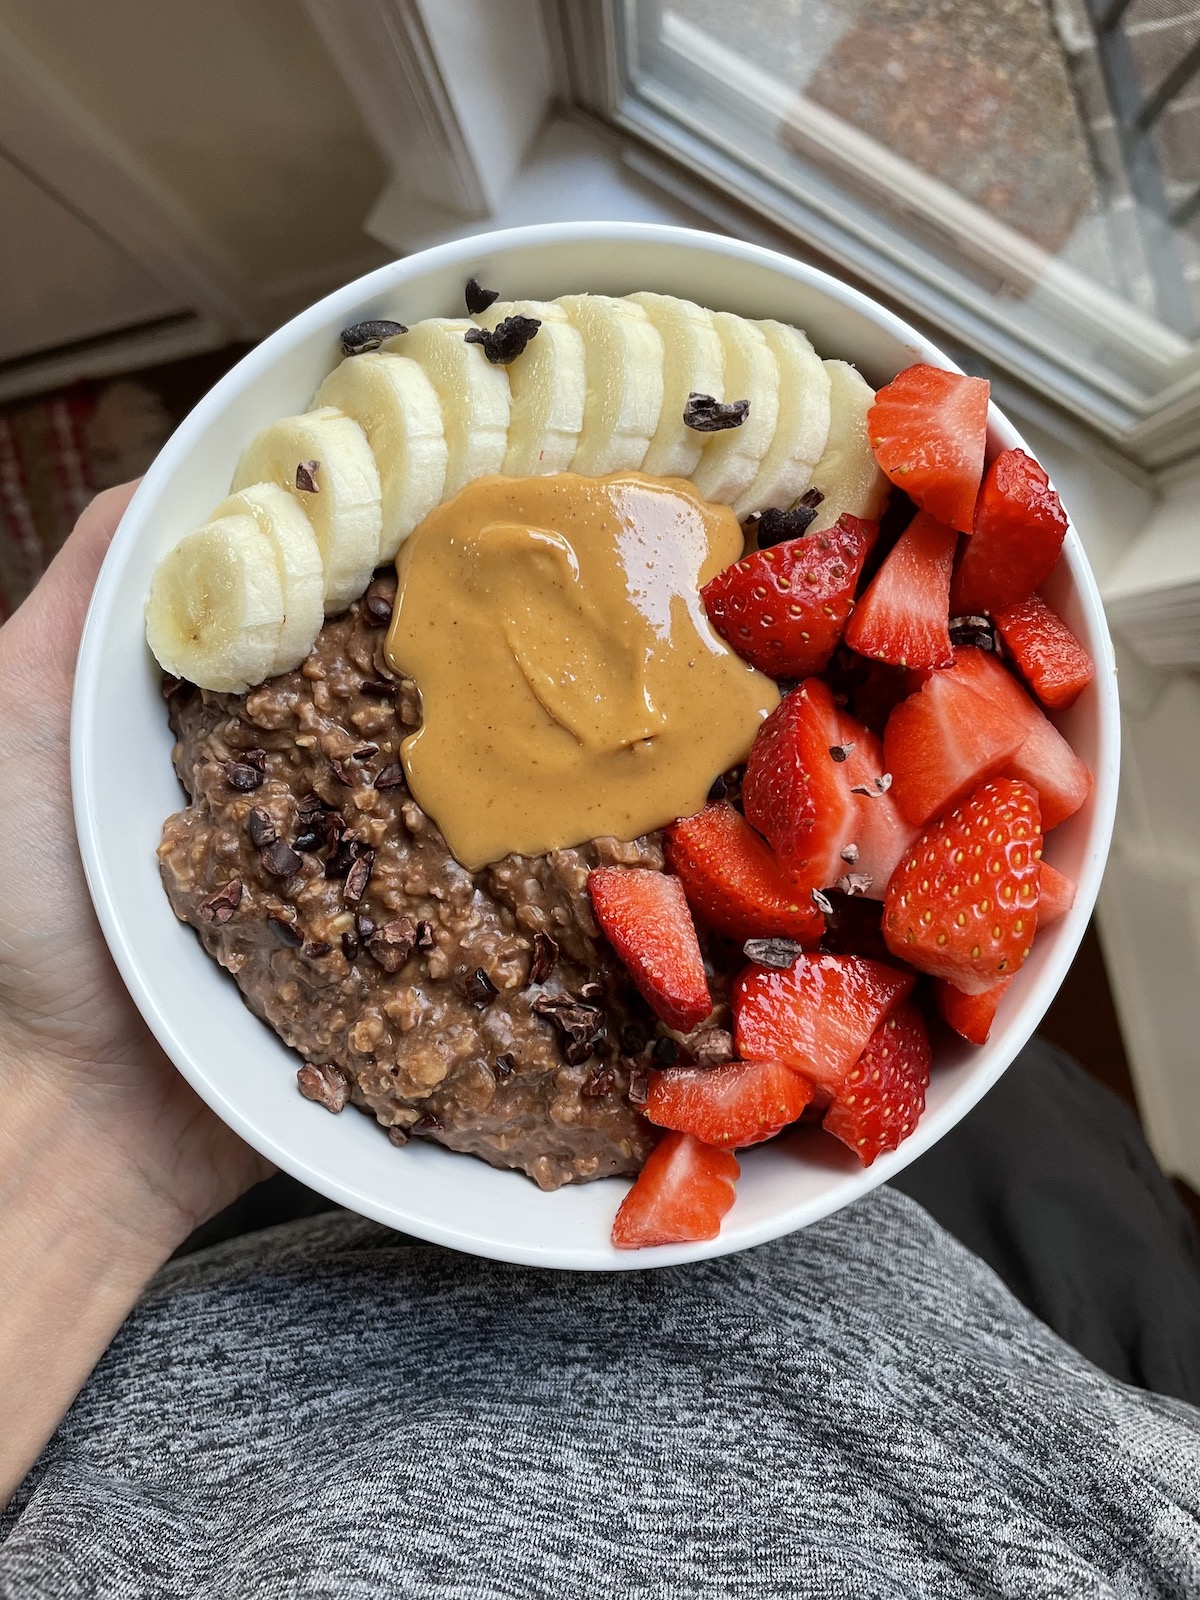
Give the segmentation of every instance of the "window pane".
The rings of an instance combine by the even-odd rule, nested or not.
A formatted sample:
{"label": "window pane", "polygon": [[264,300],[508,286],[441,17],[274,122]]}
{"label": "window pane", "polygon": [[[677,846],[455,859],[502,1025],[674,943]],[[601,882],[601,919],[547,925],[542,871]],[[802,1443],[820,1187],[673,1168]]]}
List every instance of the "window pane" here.
{"label": "window pane", "polygon": [[636,0],[625,8],[627,71],[634,100],[711,150],[726,183],[773,187],[777,214],[812,233],[813,241],[1117,434],[1128,433],[1173,390],[1181,394],[1200,372],[1200,0],[740,0]]}

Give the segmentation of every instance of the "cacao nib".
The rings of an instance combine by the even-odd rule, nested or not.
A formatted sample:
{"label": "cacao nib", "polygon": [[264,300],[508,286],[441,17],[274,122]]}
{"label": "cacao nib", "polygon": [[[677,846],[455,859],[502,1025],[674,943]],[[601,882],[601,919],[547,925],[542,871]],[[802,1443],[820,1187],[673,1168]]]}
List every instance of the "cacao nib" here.
{"label": "cacao nib", "polygon": [[255,766],[243,761],[229,761],[224,764],[225,778],[230,787],[239,792],[251,792],[257,789],[263,781],[263,774]]}
{"label": "cacao nib", "polygon": [[371,319],[353,325],[343,330],[339,338],[344,356],[354,356],[378,349],[388,339],[407,332],[407,325],[386,319]]}
{"label": "cacao nib", "polygon": [[735,1053],[732,1035],[724,1029],[713,1028],[706,1030],[690,1041],[689,1052],[695,1065],[704,1068],[711,1068],[733,1061]]}
{"label": "cacao nib", "polygon": [[344,902],[353,905],[361,901],[370,880],[376,852],[369,848],[363,850],[350,868],[345,881],[343,892]]}
{"label": "cacao nib", "polygon": [[214,925],[221,926],[229,922],[240,903],[243,895],[243,886],[240,879],[234,878],[202,902],[200,907],[201,915]]}
{"label": "cacao nib", "polygon": [[329,1063],[322,1064],[306,1063],[297,1071],[297,1080],[301,1095],[323,1106],[330,1113],[341,1113],[349,1098],[349,1084],[347,1078],[335,1064]]}
{"label": "cacao nib", "polygon": [[749,960],[757,964],[783,970],[791,967],[802,953],[802,947],[794,941],[783,937],[772,937],[747,940],[743,947],[743,952]]}
{"label": "cacao nib", "polygon": [[302,857],[284,841],[278,838],[262,851],[262,860],[265,870],[274,876],[282,878],[290,877],[300,870],[302,863]]}
{"label": "cacao nib", "polygon": [[297,924],[274,913],[268,913],[266,919],[272,931],[282,944],[290,948],[298,948],[304,944],[304,934]]}
{"label": "cacao nib", "polygon": [[803,535],[814,520],[824,496],[819,490],[811,489],[790,509],[769,508],[763,511],[757,521],[756,534],[759,548],[770,548],[778,544]]}
{"label": "cacao nib", "polygon": [[464,984],[464,992],[468,1000],[479,1009],[483,1009],[496,997],[498,990],[482,967],[478,967],[470,976]]}
{"label": "cacao nib", "polygon": [[694,392],[689,395],[683,414],[684,426],[695,431],[706,432],[716,432],[740,426],[748,417],[751,402],[748,398],[729,402],[720,402],[710,395]]}
{"label": "cacao nib", "polygon": [[466,342],[481,345],[484,354],[490,363],[506,366],[520,355],[541,326],[540,320],[521,315],[513,315],[502,320],[494,330],[488,331],[478,328],[468,329],[464,336]]}
{"label": "cacao nib", "polygon": [[465,288],[465,302],[468,313],[473,316],[478,315],[489,308],[499,297],[499,291],[484,289],[473,276],[467,282]]}
{"label": "cacao nib", "polygon": [[276,842],[279,833],[269,812],[261,807],[254,807],[247,816],[247,830],[252,843],[257,848],[262,849]]}
{"label": "cacao nib", "polygon": [[542,985],[553,971],[557,963],[559,955],[559,947],[556,941],[543,931],[537,931],[533,938],[533,952],[528,981],[530,985]]}
{"label": "cacao nib", "polygon": [[393,591],[390,585],[376,581],[369,586],[363,598],[362,607],[364,618],[371,627],[386,627],[390,624],[393,612]]}
{"label": "cacao nib", "polygon": [[397,973],[408,961],[413,951],[415,940],[415,929],[411,918],[403,917],[394,920],[374,930],[367,939],[367,947],[374,960],[389,974]]}
{"label": "cacao nib", "polygon": [[615,1075],[611,1068],[606,1066],[598,1066],[591,1069],[580,1090],[581,1094],[588,1098],[602,1098],[612,1093],[616,1083]]}

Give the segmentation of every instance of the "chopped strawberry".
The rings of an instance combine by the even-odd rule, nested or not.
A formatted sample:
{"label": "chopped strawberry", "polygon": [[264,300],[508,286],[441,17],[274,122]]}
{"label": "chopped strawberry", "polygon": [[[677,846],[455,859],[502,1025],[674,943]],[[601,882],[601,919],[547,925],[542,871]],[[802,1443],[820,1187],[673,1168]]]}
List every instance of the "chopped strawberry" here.
{"label": "chopped strawberry", "polygon": [[883,931],[890,950],[919,970],[946,980],[969,994],[978,994],[1019,969],[1028,953],[1036,930],[1042,838],[1037,794],[1027,783],[1000,777],[982,784],[965,802],[923,832],[891,878],[885,900]]}
{"label": "chopped strawberry", "polygon": [[974,508],[983,469],[990,387],[986,380],[958,375],[924,364],[916,364],[902,371],[891,383],[879,390],[867,418],[870,445],[880,467],[919,507],[957,531],[967,533],[972,531]]}
{"label": "chopped strawberry", "polygon": [[954,668],[949,670],[973,688],[996,710],[1002,710],[1025,725],[1025,737],[1017,751],[1001,768],[1004,773],[1027,782],[1038,792],[1042,830],[1048,832],[1084,805],[1093,785],[1090,771],[1051,722],[994,655],[974,648],[958,651]]}
{"label": "chopped strawberry", "polygon": [[1077,890],[1074,882],[1047,862],[1042,861],[1039,880],[1040,888],[1038,906],[1038,927],[1044,928],[1060,918],[1073,906]]}
{"label": "chopped strawberry", "polygon": [[1080,693],[1094,678],[1095,666],[1088,652],[1058,615],[1035,594],[996,615],[994,619],[1015,666],[1042,704],[1053,709],[1065,709],[1074,703]]}
{"label": "chopped strawberry", "polygon": [[682,1067],[650,1071],[644,1113],[656,1125],[689,1133],[713,1146],[743,1148],[770,1138],[798,1119],[814,1095],[813,1085],[795,1069],[773,1062],[734,1061],[714,1067]]}
{"label": "chopped strawberry", "polygon": [[951,603],[955,615],[1003,610],[1022,600],[1042,584],[1058,560],[1068,524],[1064,510],[1043,469],[1022,450],[1012,449],[1002,452],[990,466],[979,494],[972,538],[966,542],[952,586]]}
{"label": "chopped strawberry", "polygon": [[719,573],[700,591],[712,626],[742,658],[761,671],[777,678],[800,678],[824,668],[842,636],[864,560],[877,536],[877,524],[843,514],[831,528],[754,552]]}
{"label": "chopped strawberry", "polygon": [[940,1014],[950,1027],[971,1043],[982,1045],[987,1041],[1000,1001],[1014,979],[1010,976],[978,994],[966,994],[953,985],[940,980],[934,982],[935,1001]]}
{"label": "chopped strawberry", "polygon": [[866,1167],[880,1154],[894,1149],[910,1135],[924,1109],[926,1089],[930,1080],[931,1052],[926,1027],[919,1011],[910,1001],[898,1005],[876,1028],[857,1063],[852,1067],[824,1119],[824,1127],[857,1154]]}
{"label": "chopped strawberry", "polygon": [[843,738],[842,719],[828,686],[812,677],[790,692],[760,727],[748,758],[742,794],[746,818],[768,839],[779,858],[799,882],[818,889],[830,884],[845,870],[838,853],[852,837],[857,813],[856,799],[841,772],[838,758]]}
{"label": "chopped strawberry", "polygon": [[846,643],[859,654],[898,666],[930,669],[950,665],[954,657],[948,629],[950,584],[958,535],[925,512],[919,512],[887,557],[857,606],[845,631]]}
{"label": "chopped strawberry", "polygon": [[871,732],[837,707],[826,683],[810,678],[790,692],[761,727],[748,760],[743,787],[743,802],[747,819],[766,836],[781,861],[801,885],[820,889],[854,875],[853,889],[881,897],[886,881],[914,830],[904,821],[887,791],[882,746]]}
{"label": "chopped strawberry", "polygon": [[678,876],[694,914],[710,926],[737,939],[773,936],[789,937],[805,944],[819,941],[824,921],[807,888],[799,885],[746,820],[727,802],[709,805],[692,818],[681,819],[666,830],[665,845],[668,864]]}
{"label": "chopped strawberry", "polygon": [[969,793],[981,781],[1000,771],[1014,756],[1029,732],[1025,717],[995,698],[985,698],[960,668],[964,659],[981,652],[964,650],[957,652],[955,668],[931,673],[923,687],[894,710],[885,730],[883,745],[886,766],[893,779],[891,792],[902,815],[914,824],[922,824]]}
{"label": "chopped strawberry", "polygon": [[914,975],[871,960],[850,956],[802,956],[786,970],[751,965],[737,980],[734,997],[735,1035],[739,1054],[746,1060],[772,1060],[800,1070],[828,1095],[837,1093],[884,1015],[913,990]]}
{"label": "chopped strawberry", "polygon": [[620,1249],[707,1240],[718,1236],[722,1219],[734,1203],[734,1186],[741,1172],[733,1153],[707,1145],[687,1133],[668,1131],[652,1151],[638,1177],[619,1208],[612,1230],[612,1244]]}
{"label": "chopped strawberry", "polygon": [[843,711],[840,715],[842,750],[847,753],[840,769],[841,781],[848,785],[857,805],[850,832],[839,852],[839,871],[835,883],[872,898],[882,900],[890,877],[918,831],[900,812],[890,788],[879,787],[889,782],[882,743],[872,732]]}
{"label": "chopped strawberry", "polygon": [[679,880],[649,869],[606,867],[591,871],[587,884],[597,919],[637,987],[657,1016],[670,1026],[686,1032],[700,1024],[713,1010],[694,922]]}

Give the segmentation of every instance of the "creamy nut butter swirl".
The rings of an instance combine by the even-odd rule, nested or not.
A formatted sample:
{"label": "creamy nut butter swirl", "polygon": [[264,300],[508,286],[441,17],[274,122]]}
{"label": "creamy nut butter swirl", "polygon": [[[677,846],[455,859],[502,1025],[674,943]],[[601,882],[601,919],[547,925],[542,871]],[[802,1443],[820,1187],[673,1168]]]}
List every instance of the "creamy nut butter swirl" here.
{"label": "creamy nut butter swirl", "polygon": [[423,726],[402,745],[403,762],[414,797],[437,821],[455,858],[470,871],[514,853],[537,855],[604,835],[628,840],[700,809],[715,776],[746,757],[760,723],[780,700],[774,683],[742,662],[710,628],[699,588],[743,553],[743,533],[732,509],[703,502],[688,484],[629,472],[595,480],[571,474],[522,479],[479,478],[431,513],[404,544],[397,561],[399,588],[386,650],[394,669],[414,679],[422,696]]}

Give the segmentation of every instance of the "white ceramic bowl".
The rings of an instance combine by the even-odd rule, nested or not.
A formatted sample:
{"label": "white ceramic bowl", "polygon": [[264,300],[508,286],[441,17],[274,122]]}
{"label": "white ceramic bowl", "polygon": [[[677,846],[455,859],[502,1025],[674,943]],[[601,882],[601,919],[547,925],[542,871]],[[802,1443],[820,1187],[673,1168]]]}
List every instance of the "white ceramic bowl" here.
{"label": "white ceramic bowl", "polygon": [[[365,318],[461,314],[463,285],[471,275],[511,297],[548,298],[571,290],[622,293],[651,288],[750,316],[778,318],[806,329],[821,355],[850,359],[877,387],[914,360],[953,366],[938,350],[895,316],[812,267],[732,239],[651,224],[565,223],[494,233],[451,243],[391,264],[333,294],[290,322],[243,359],[183,422],[145,476],[104,562],[83,636],[73,710],[72,757],[76,818],[83,860],[101,924],[124,981],[167,1054],[214,1111],[278,1166],[344,1206],[412,1235],[485,1256],[558,1268],[609,1270],[652,1267],[734,1252],[802,1227],[859,1198],[929,1148],[981,1098],[1027,1041],[1064,978],[1091,915],[1109,842],[1116,797],[1119,735],[1114,661],[1097,590],[1074,530],[1048,590],[1097,662],[1097,680],[1060,724],[1096,777],[1088,806],[1052,835],[1047,857],[1079,884],[1073,911],[1038,938],[1032,956],[1003,1002],[987,1046],[944,1045],[936,1062],[925,1115],[911,1139],[868,1169],[819,1130],[803,1130],[744,1154],[736,1203],[716,1241],[633,1252],[615,1252],[608,1231],[627,1181],[612,1179],[545,1194],[525,1178],[418,1141],[398,1152],[363,1115],[331,1116],[296,1092],[296,1057],[244,1007],[234,983],[205,955],[192,930],[176,920],[159,881],[155,851],[164,819],[184,802],[170,762],[171,745],[156,668],[144,639],[143,605],[158,558],[225,495],[239,452],[254,431],[271,419],[307,409],[320,381],[338,358],[339,329]],[[989,452],[1023,443],[1014,428],[992,407]]]}

